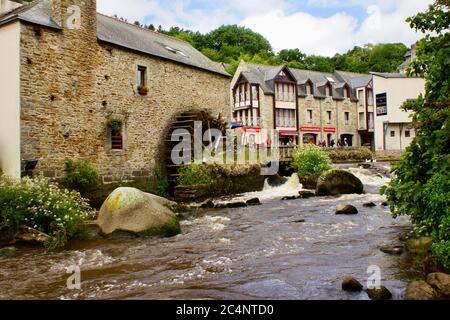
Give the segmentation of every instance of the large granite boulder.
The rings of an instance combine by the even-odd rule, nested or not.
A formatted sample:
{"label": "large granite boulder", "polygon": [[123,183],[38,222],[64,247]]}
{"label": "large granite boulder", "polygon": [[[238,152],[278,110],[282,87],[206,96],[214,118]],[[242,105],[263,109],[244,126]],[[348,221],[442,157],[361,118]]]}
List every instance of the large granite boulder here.
{"label": "large granite boulder", "polygon": [[414,281],[409,284],[406,289],[405,296],[405,300],[433,300],[435,299],[437,295],[435,289],[426,282],[422,280],[418,281]]}
{"label": "large granite boulder", "polygon": [[125,233],[129,233],[141,236],[173,236],[180,233],[180,225],[176,216],[177,215],[168,208],[176,203],[152,194],[146,193],[134,188],[119,188],[112,192],[103,205],[100,210],[97,222],[100,227],[103,234],[108,235]]}
{"label": "large granite boulder", "polygon": [[440,297],[446,298],[450,298],[450,275],[442,273],[432,273],[427,276],[426,282],[434,288],[437,292]]}
{"label": "large granite boulder", "polygon": [[278,174],[274,174],[276,175],[269,176],[267,179],[267,183],[268,181],[269,186],[273,187],[277,187],[285,184],[288,180],[287,178],[283,177],[282,177]]}
{"label": "large granite boulder", "polygon": [[393,298],[392,294],[386,287],[382,286],[379,288],[371,288],[366,290],[366,292],[371,300],[389,300]]}
{"label": "large granite boulder", "polygon": [[341,170],[332,170],[323,174],[319,179],[317,184],[316,193],[317,196],[325,196],[347,194],[361,194],[364,192],[364,188],[363,184],[360,179],[355,176],[349,172]]}
{"label": "large granite boulder", "polygon": [[317,188],[317,186],[320,175],[316,174],[306,177],[299,176],[299,180],[302,185],[304,189],[311,190],[313,190]]}
{"label": "large granite boulder", "polygon": [[345,276],[342,283],[342,290],[346,291],[355,292],[359,292],[363,290],[363,285],[357,280],[354,277],[350,276]]}

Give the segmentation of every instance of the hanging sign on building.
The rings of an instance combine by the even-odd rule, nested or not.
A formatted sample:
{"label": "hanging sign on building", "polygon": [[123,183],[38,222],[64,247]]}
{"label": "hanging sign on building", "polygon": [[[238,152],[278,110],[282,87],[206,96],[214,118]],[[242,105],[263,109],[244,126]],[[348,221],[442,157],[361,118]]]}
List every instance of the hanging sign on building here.
{"label": "hanging sign on building", "polygon": [[388,114],[387,107],[387,93],[376,94],[376,108],[377,116],[384,116]]}

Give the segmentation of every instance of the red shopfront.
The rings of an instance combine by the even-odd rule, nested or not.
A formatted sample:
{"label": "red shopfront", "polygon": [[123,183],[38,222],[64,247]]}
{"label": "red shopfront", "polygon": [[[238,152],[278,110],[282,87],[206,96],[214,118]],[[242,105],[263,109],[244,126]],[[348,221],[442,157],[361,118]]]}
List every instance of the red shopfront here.
{"label": "red shopfront", "polygon": [[281,130],[277,133],[279,133],[279,138],[281,146],[282,145],[298,145],[298,131],[292,130]]}
{"label": "red shopfront", "polygon": [[[322,131],[320,127],[316,126],[303,126],[300,130],[302,133],[302,138],[303,144],[315,144],[315,145],[319,144],[321,137],[321,135]],[[336,128],[324,128],[323,131],[323,136],[326,137],[326,142],[327,146],[330,146],[333,139],[333,136],[336,132]]]}
{"label": "red shopfront", "polygon": [[304,126],[299,129],[302,133],[302,140],[303,144],[313,144],[317,145],[317,144],[319,140],[319,135],[321,131],[321,127],[309,126]]}

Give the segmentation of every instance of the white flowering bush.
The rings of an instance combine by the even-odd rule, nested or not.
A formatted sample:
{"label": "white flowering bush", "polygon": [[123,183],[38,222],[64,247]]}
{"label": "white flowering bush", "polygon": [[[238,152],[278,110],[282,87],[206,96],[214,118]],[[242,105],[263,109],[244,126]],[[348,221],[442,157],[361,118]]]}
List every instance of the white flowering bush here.
{"label": "white flowering bush", "polygon": [[36,179],[25,178],[18,180],[5,177],[0,177],[0,230],[5,230],[14,233],[24,227],[32,228],[48,235],[50,240],[47,247],[54,248],[63,246],[75,235],[80,231],[92,213],[90,206],[86,200],[82,198],[78,192],[74,191],[62,190],[55,184],[44,178],[34,178]]}

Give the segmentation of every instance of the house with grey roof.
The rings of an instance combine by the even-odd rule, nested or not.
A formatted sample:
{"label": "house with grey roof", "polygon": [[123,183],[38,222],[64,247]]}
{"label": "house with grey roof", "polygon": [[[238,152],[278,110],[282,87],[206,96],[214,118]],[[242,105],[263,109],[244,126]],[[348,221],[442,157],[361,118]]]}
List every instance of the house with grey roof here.
{"label": "house with grey roof", "polygon": [[416,57],[417,55],[416,51],[417,47],[417,43],[416,43],[411,46],[411,48],[410,48],[405,55],[405,61],[399,66],[398,71],[399,73],[406,74],[408,69],[410,65]]}
{"label": "house with grey roof", "polygon": [[248,135],[255,135],[255,140],[262,144],[270,143],[270,139],[264,131],[274,130],[278,133],[281,144],[289,144],[324,143],[329,146],[337,145],[338,141],[353,146],[359,146],[361,142],[358,130],[359,125],[357,111],[358,98],[355,88],[355,83],[363,81],[361,77],[368,77],[368,75],[354,74],[342,72],[327,73],[295,69],[284,66],[268,66],[241,62],[231,84],[230,97],[233,121],[241,126]]}
{"label": "house with grey roof", "polygon": [[26,174],[41,175],[56,179],[63,177],[66,159],[88,159],[99,171],[105,185],[117,182],[138,185],[150,191],[155,181],[155,172],[166,159],[166,136],[178,116],[191,111],[202,111],[217,119],[229,120],[229,75],[220,64],[213,62],[186,42],[97,13],[95,0],[37,0],[29,2],[1,0],[0,15],[0,100],[0,167],[3,173],[16,177]]}

